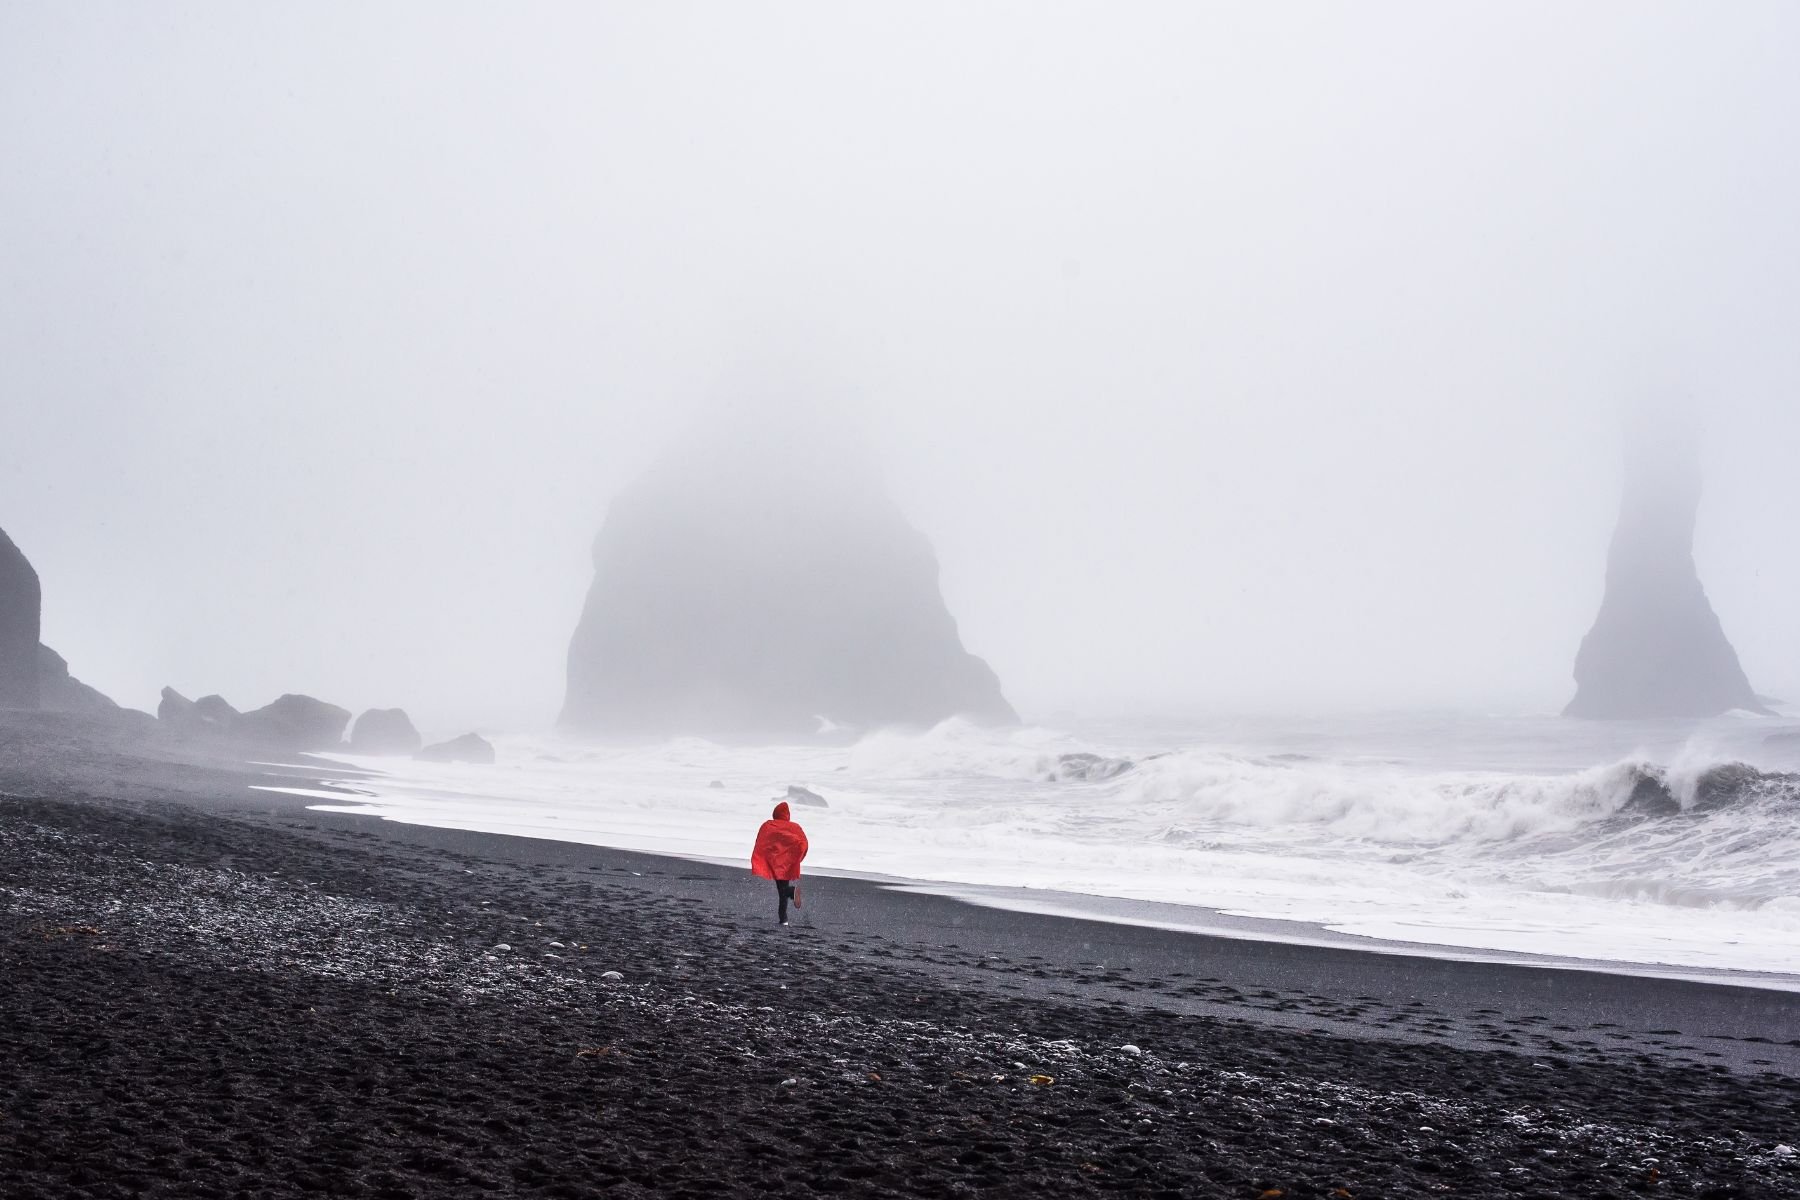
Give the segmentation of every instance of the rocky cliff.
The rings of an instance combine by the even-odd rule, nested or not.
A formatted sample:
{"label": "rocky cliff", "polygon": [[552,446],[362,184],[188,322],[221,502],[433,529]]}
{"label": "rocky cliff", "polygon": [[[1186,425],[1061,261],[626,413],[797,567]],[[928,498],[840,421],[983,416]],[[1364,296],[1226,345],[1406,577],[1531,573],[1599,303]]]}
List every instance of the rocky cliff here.
{"label": "rocky cliff", "polygon": [[886,494],[866,459],[850,444],[795,440],[785,429],[736,424],[690,441],[615,499],[593,547],[594,580],[570,648],[563,728],[591,734],[803,737],[837,726],[926,725],[957,714],[995,721],[1017,720],[991,669],[965,650],[941,594],[934,552]]}
{"label": "rocky cliff", "polygon": [[41,615],[41,591],[38,577],[33,567],[4,531],[0,529],[0,708],[37,708],[39,704],[39,642]]}
{"label": "rocky cliff", "polygon": [[1627,440],[1625,485],[1619,519],[1610,547],[1602,605],[1594,625],[1581,644],[1574,669],[1578,692],[1565,710],[1565,716],[1609,719],[1715,716],[1733,709],[1767,712],[1754,691],[1703,589],[1692,552],[1700,489],[1697,439],[1691,426],[1666,414],[1647,414]]}

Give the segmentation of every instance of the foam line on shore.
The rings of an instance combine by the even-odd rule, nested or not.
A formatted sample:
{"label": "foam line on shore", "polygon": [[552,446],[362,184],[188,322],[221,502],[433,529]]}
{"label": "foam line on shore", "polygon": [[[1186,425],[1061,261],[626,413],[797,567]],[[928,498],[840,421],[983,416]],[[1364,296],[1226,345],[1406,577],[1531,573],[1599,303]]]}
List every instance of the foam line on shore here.
{"label": "foam line on shore", "polygon": [[[934,881],[839,868],[811,867],[810,875],[856,879],[897,890],[942,896],[979,907],[1267,943],[1327,947],[1382,955],[1602,973],[1800,993],[1800,974],[1721,969],[1553,955],[1374,937],[1316,923],[1246,915],[1213,908],[1053,890]],[[342,803],[347,793],[316,784],[312,786],[251,785],[253,790],[333,803],[307,803],[308,810],[450,829],[470,828],[460,821],[432,821],[415,812],[403,818],[372,810],[366,805]],[[744,866],[740,860],[682,850],[678,845],[656,847],[615,845],[588,837],[551,838],[729,868]],[[505,829],[500,821],[478,831],[510,837],[545,838],[545,832],[536,825]]]}
{"label": "foam line on shore", "polygon": [[898,889],[942,896],[977,906],[1070,919],[1090,920],[1238,940],[1335,948],[1393,956],[1593,972],[1800,993],[1800,974],[1694,968],[1481,949],[1445,944],[1381,939],[1310,923],[1248,916],[1207,908],[1060,892],[915,881],[887,883]]}

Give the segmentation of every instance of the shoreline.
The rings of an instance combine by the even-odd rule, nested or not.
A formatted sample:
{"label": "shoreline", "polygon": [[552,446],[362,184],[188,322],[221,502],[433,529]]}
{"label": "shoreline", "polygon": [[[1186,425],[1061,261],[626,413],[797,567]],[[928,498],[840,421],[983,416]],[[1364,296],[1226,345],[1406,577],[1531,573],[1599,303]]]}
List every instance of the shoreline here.
{"label": "shoreline", "polygon": [[[937,931],[942,940],[968,953],[1010,955],[1013,942],[1024,940],[1055,949],[1047,958],[1106,960],[1137,972],[1171,977],[1197,962],[1228,963],[1260,974],[1259,983],[1310,1001],[1292,1008],[1329,1016],[1335,1005],[1314,995],[1356,995],[1397,1005],[1423,1002],[1475,1011],[1517,1004],[1547,1025],[1578,1026],[1589,1007],[1606,1011],[1610,1038],[1660,1054],[1681,1053],[1692,1060],[1751,1070],[1774,1070],[1800,1079],[1800,990],[1722,975],[1694,979],[1675,973],[1621,971],[1616,964],[1479,953],[1432,954],[1408,943],[1379,944],[1349,935],[1289,938],[1206,928],[1192,929],[1080,911],[1060,912],[1028,905],[987,906],[955,885],[888,879],[837,870],[808,870],[807,879],[833,881],[835,906],[856,924]],[[595,855],[694,903],[716,902],[715,880],[722,877],[746,882],[753,897],[760,888],[743,863],[616,847],[599,843],[418,823],[319,805],[307,795],[259,786],[251,790],[274,804],[241,803],[241,810],[294,815],[348,829],[367,825],[391,840],[454,849],[477,845],[523,862],[569,862]],[[1441,1013],[1434,1039],[1460,1046],[1509,1045],[1479,1019],[1454,1020]],[[1201,998],[1181,1003],[1169,989],[1157,988],[1156,1000],[1194,1014],[1217,1011]],[[315,778],[308,764],[286,764],[296,778]],[[1709,1023],[1706,1033],[1689,1033],[1697,1018]],[[1244,919],[1260,927],[1298,924]],[[1644,1039],[1628,1038],[1620,1029],[1636,1029]]]}
{"label": "shoreline", "polygon": [[[1511,950],[1423,939],[1409,940],[1343,931],[1320,922],[1241,914],[1203,905],[1051,889],[929,879],[834,867],[810,869],[810,873],[862,880],[893,888],[951,897],[975,906],[1147,927],[1214,937],[1355,950],[1372,954],[1515,965],[1800,992],[1800,965],[1790,972]],[[356,798],[366,796],[378,804],[380,795],[356,791],[353,780],[383,775],[379,770],[323,758],[328,771],[316,765],[269,762],[250,763],[294,784],[251,784],[256,790],[300,799],[309,809],[426,828],[461,829],[501,836],[568,842],[723,867],[739,866],[738,861],[705,854],[623,847],[598,838],[557,838],[538,833],[470,824],[448,824],[366,810]]]}
{"label": "shoreline", "polygon": [[87,765],[7,739],[0,734],[0,1011],[0,1192],[50,1200],[115,1196],[764,1196],[1106,1195],[1360,1197],[1674,1194],[1800,1197],[1800,996],[1771,990],[1254,941],[996,909],[858,879],[810,875],[802,920],[777,928],[768,886],[745,870],[574,843],[420,826],[310,810],[296,798],[251,791],[241,766],[100,756]]}

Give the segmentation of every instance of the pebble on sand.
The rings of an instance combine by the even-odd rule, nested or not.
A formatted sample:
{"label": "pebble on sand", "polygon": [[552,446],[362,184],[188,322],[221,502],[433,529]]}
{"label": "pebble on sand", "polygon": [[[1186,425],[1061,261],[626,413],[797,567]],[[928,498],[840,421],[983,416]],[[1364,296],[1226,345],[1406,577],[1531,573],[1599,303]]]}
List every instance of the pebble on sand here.
{"label": "pebble on sand", "polygon": [[602,973],[600,977],[603,981],[612,982],[623,982],[624,978],[623,974],[616,970],[609,970]]}

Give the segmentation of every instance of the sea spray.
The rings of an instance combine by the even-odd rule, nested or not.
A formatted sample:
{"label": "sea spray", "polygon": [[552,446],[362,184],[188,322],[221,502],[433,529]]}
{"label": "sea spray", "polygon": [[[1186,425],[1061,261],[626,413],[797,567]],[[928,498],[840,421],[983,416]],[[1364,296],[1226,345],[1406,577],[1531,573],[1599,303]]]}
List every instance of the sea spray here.
{"label": "sea spray", "polygon": [[1800,788],[1793,777],[1739,759],[1743,745],[1681,731],[1590,729],[1521,721],[1393,721],[1372,732],[1347,721],[1303,738],[1285,730],[1259,737],[1151,727],[989,730],[956,720],[919,733],[876,732],[851,745],[736,747],[695,740],[609,748],[527,738],[502,739],[499,769],[403,764],[403,773],[356,781],[378,796],[354,809],[402,819],[740,862],[769,797],[794,784],[828,789],[832,805],[808,823],[818,867],[903,878],[1112,896],[1321,924],[1332,929],[1411,941],[1642,962],[1800,972]]}

